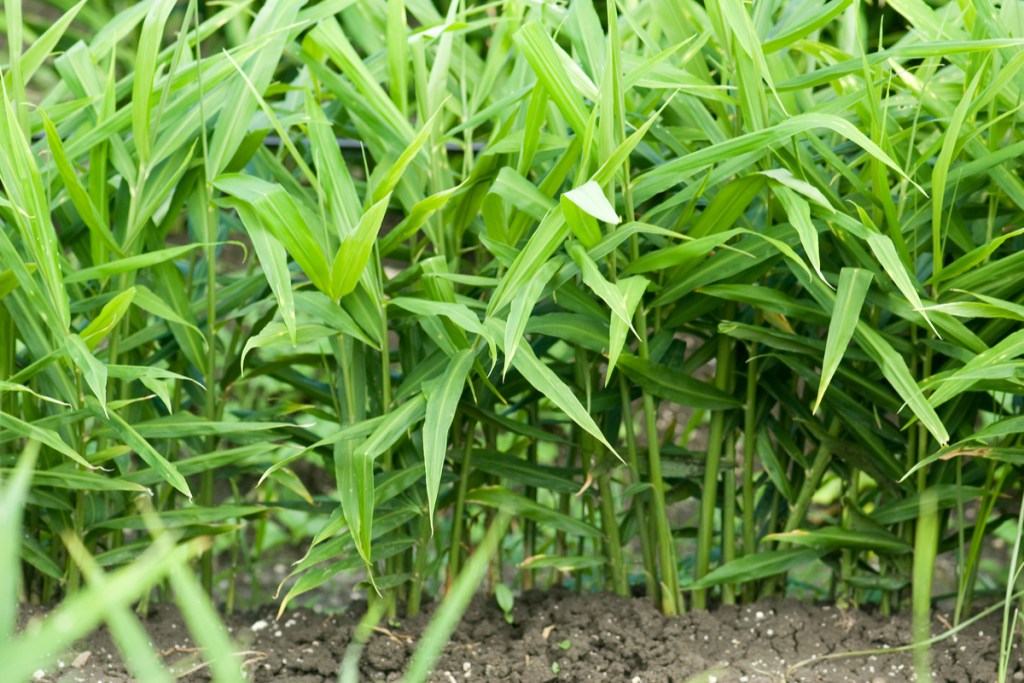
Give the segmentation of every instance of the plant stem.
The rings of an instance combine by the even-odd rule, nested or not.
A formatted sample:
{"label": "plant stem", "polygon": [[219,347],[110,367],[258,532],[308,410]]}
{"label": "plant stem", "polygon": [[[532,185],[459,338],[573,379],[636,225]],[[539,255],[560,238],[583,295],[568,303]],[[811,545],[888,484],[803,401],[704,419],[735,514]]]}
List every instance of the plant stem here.
{"label": "plant stem", "polygon": [[[644,573],[647,595],[653,599],[656,604],[660,604],[660,590],[657,578],[657,563],[655,555],[655,542],[652,538],[650,526],[647,522],[646,499],[644,495],[634,495],[630,501],[635,516],[644,568]],[[629,387],[624,377],[620,373],[619,380],[626,445],[631,481],[638,483],[642,481],[639,465],[637,442],[634,423],[634,417],[629,392]]]}
{"label": "plant stem", "polygon": [[[698,581],[708,573],[713,542],[720,464],[725,436],[725,415],[723,411],[716,411],[712,414],[708,437],[708,444],[701,498],[701,511],[698,533],[694,580]],[[717,340],[715,379],[715,387],[727,391],[731,382],[733,355],[733,342],[727,335],[719,334]],[[694,591],[693,600],[694,608],[706,610],[708,589]],[[725,319],[731,319],[735,313],[734,305],[730,304],[724,314]],[[723,528],[728,523],[723,512],[722,521]]]}
{"label": "plant stem", "polygon": [[[807,473],[796,502],[791,510],[783,530],[788,533],[797,529],[803,523],[814,494],[820,483],[821,479],[831,460],[832,453],[827,444],[821,443],[817,451],[811,467]],[[828,434],[834,438],[838,435],[841,427],[841,423],[838,418],[834,418],[829,427]]]}
{"label": "plant stem", "polygon": [[932,488],[921,494],[919,505],[919,514],[916,524],[914,553],[913,557],[912,620],[913,639],[917,645],[914,651],[914,669],[919,683],[931,683],[931,663],[930,648],[925,642],[931,638],[931,594],[934,566],[939,536],[939,518],[936,495]]}
{"label": "plant stem", "polygon": [[[206,388],[204,413],[209,421],[218,420],[219,404],[217,397],[217,356],[216,295],[216,250],[215,243],[218,237],[216,226],[217,214],[209,193],[210,187],[205,183],[198,183],[197,188],[197,202],[202,209],[197,212],[203,221],[200,232],[205,242],[203,250],[206,267],[206,303],[207,355],[204,375]],[[211,508],[214,503],[214,470],[208,470],[202,474],[199,498],[200,504]],[[212,594],[213,584],[213,552],[212,547],[203,554],[201,561],[201,574],[203,587],[208,594]],[[218,436],[212,435],[207,438],[207,452],[211,453],[217,448]]]}
{"label": "plant stem", "polygon": [[[1004,683],[1007,678],[1008,668],[1011,652],[1010,641],[1013,629],[1010,622],[1011,605],[1013,601],[1014,588],[1019,578],[1021,570],[1021,555],[1022,535],[1024,528],[1024,495],[1023,493],[1016,527],[1017,531],[1014,542],[1004,600],[1001,634],[998,679],[999,683]],[[1019,616],[1019,614],[1014,616],[1014,626]]]}
{"label": "plant stem", "polygon": [[468,490],[468,482],[471,471],[472,450],[476,423],[474,419],[467,419],[464,437],[464,447],[452,524],[452,532],[449,555],[448,570],[448,586],[459,574],[461,567],[461,554],[465,523],[465,501]]}
{"label": "plant stem", "polygon": [[[722,562],[727,563],[735,559],[736,551],[736,487],[735,464],[730,464],[723,472],[723,503],[721,512],[722,522]],[[723,585],[722,599],[724,604],[736,604],[736,584],[727,583]],[[731,432],[726,439],[725,449],[727,454],[735,454],[735,434]]]}
{"label": "plant stem", "polygon": [[[524,560],[533,556],[536,552],[536,542],[537,530],[536,523],[532,520],[523,520],[523,550]],[[527,449],[527,461],[532,466],[536,466],[538,462],[538,440],[532,439]],[[522,587],[524,591],[534,588],[535,570],[528,568],[523,570],[522,577]],[[539,427],[537,403],[532,401],[528,408],[528,420],[531,427]],[[526,497],[533,502],[537,502],[537,487],[528,486],[525,490]]]}
{"label": "plant stem", "polygon": [[410,588],[406,609],[407,616],[411,617],[416,615],[420,612],[423,589],[423,584],[426,577],[426,569],[430,542],[431,530],[430,519],[425,513],[418,519],[419,531],[417,539],[415,558],[413,569],[413,576]]}
{"label": "plant stem", "polygon": [[[649,475],[651,486],[652,511],[660,568],[660,607],[665,615],[675,615],[686,611],[679,585],[675,545],[671,533],[668,519],[657,426],[657,413],[654,398],[648,391],[642,390],[642,402],[647,441]],[[641,359],[646,360],[650,357],[646,306],[641,302],[636,311],[636,329],[639,336],[638,352]],[[635,235],[630,240],[633,259],[639,258],[639,248]],[[627,201],[628,212],[632,208]]]}
{"label": "plant stem", "polygon": [[605,541],[607,545],[607,554],[611,569],[613,589],[620,596],[629,596],[628,578],[623,559],[622,547],[614,507],[614,496],[609,474],[604,470],[597,478],[602,522],[602,527],[605,532]]}
{"label": "plant stem", "polygon": [[[746,399],[744,409],[743,463],[742,486],[743,530],[743,554],[748,557],[756,552],[756,545],[754,509],[755,505],[754,468],[756,451],[757,385],[758,377],[757,354],[757,342],[751,344],[747,366]],[[755,597],[755,583],[747,582],[743,587],[743,600],[750,603]]]}
{"label": "plant stem", "polygon": [[987,529],[987,523],[1002,492],[1006,480],[1011,471],[1010,467],[1000,467],[994,462],[989,462],[985,482],[983,488],[985,492],[979,507],[964,568],[961,573],[958,595],[954,613],[954,624],[958,623],[965,615],[970,614],[973,604],[974,591]]}

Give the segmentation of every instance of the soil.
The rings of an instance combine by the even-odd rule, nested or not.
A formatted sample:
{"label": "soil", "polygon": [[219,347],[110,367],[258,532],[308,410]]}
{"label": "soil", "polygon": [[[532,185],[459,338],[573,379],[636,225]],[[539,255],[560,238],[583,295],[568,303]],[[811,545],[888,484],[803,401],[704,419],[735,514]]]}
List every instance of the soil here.
{"label": "soil", "polygon": [[[906,617],[887,619],[866,612],[852,612],[790,600],[766,601],[743,607],[722,606],[710,612],[692,612],[682,617],[664,618],[645,600],[553,590],[519,596],[509,624],[493,599],[476,598],[434,670],[431,680],[444,683],[482,681],[536,683],[552,681],[614,681],[624,683],[771,683],[821,682],[894,683],[914,680],[909,652],[853,656],[810,663],[787,673],[787,669],[800,661],[828,654],[896,647],[905,644],[911,631]],[[229,616],[226,621],[242,652],[240,658],[254,683],[324,683],[337,681],[339,663],[365,605],[357,602],[340,614],[324,614],[304,607],[287,612],[277,621],[272,606],[258,613]],[[932,647],[934,683],[992,683],[996,678],[999,643],[999,615],[992,615]],[[125,683],[132,680],[105,630],[79,642],[55,668],[36,679],[51,683]],[[360,665],[360,681],[398,681],[429,618],[425,615],[379,628],[364,649]],[[175,608],[159,604],[144,620],[156,648],[183,681],[206,681],[209,676]],[[948,623],[942,615],[935,615],[934,633],[945,632]],[[1011,681],[1024,681],[1017,651]],[[44,612],[36,608],[26,608],[21,624]]]}

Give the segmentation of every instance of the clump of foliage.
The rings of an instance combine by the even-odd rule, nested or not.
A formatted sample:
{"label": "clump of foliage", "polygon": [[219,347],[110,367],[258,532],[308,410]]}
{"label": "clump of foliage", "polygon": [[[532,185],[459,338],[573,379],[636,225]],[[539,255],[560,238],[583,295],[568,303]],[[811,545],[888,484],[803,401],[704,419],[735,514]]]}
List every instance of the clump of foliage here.
{"label": "clump of foliage", "polygon": [[[210,652],[229,649],[200,585],[212,589],[218,553],[245,569],[278,544],[299,540],[308,548],[284,590],[280,608],[341,573],[364,572],[376,615],[416,613],[427,596],[452,596],[437,618],[444,634],[479,582],[528,588],[559,582],[627,594],[639,584],[666,614],[785,593],[810,574],[832,599],[914,610],[916,640],[927,640],[935,557],[952,552],[957,570],[956,621],[968,619],[980,592],[1013,591],[1018,547],[1002,576],[985,568],[981,551],[1000,525],[1021,529],[1004,498],[1020,495],[1024,264],[1021,102],[1024,18],[1013,3],[830,2],[626,0],[598,3],[294,0],[248,3],[52,3],[59,13],[15,0],[4,5],[7,45],[0,124],[0,521],[7,532],[0,543],[0,655],[22,679],[62,646],[106,620],[145,680],[163,680],[129,605],[171,589]],[[19,598],[63,603],[76,628],[53,625],[9,641]],[[217,676],[238,679],[226,655]],[[426,675],[430,653],[413,664]]]}

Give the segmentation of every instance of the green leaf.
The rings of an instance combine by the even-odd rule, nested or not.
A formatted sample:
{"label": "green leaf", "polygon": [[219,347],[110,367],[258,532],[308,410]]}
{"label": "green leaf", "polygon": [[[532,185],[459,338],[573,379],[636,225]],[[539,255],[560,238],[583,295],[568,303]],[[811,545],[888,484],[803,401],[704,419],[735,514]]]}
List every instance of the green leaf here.
{"label": "green leaf", "polygon": [[178,605],[187,625],[197,644],[203,648],[204,658],[209,665],[214,679],[224,683],[244,683],[247,679],[239,662],[240,657],[236,652],[239,648],[235,645],[210,597],[189,567],[176,565],[169,568],[168,577]]}
{"label": "green leaf", "polygon": [[524,517],[534,521],[546,528],[562,531],[570,535],[594,538],[600,537],[601,533],[597,528],[572,516],[554,510],[521,495],[499,486],[488,486],[471,490],[467,494],[466,500],[500,510],[516,517]]}
{"label": "green leaf", "polygon": [[373,515],[374,501],[373,457],[368,455],[364,449],[357,448],[351,440],[343,440],[335,443],[334,452],[335,471],[337,487],[343,513],[358,552],[364,563],[372,580],[371,568]]}
{"label": "green leaf", "polygon": [[201,242],[152,251],[137,255],[121,258],[99,265],[76,270],[65,275],[64,282],[70,284],[85,282],[102,279],[114,275],[151,268],[155,265],[176,259],[204,246]]}
{"label": "green leaf", "polygon": [[[217,178],[213,183],[216,188],[251,205],[263,226],[281,243],[290,255],[319,290],[329,294],[332,290],[331,273],[323,249],[316,236],[311,225],[317,219],[303,210],[295,200],[282,186],[253,177],[237,174],[226,174]],[[243,223],[247,216],[242,215]]]}
{"label": "green leaf", "polygon": [[399,148],[413,139],[414,133],[410,124],[387,95],[377,79],[365,65],[336,18],[332,17],[324,21],[318,22],[309,34],[309,39],[317,45],[344,73],[369,105],[370,111],[380,120],[382,128],[390,143]]}
{"label": "green leaf", "polygon": [[821,271],[821,265],[817,230],[812,223],[810,216],[810,209],[806,200],[788,187],[780,186],[775,188],[775,194],[788,215],[791,224],[797,232],[807,257],[815,271],[824,283],[829,284]]}
{"label": "green leaf", "polygon": [[159,473],[162,479],[190,499],[192,495],[188,485],[184,478],[174,465],[165,458],[125,420],[115,412],[112,411],[105,415],[107,422],[120,436],[127,445],[155,471]]}
{"label": "green leaf", "polygon": [[331,270],[331,297],[336,300],[354,290],[365,269],[389,203],[391,195],[387,194],[364,213],[354,231],[344,239],[335,257]]}
{"label": "green leaf", "polygon": [[511,589],[505,583],[500,583],[494,586],[494,592],[497,603],[502,611],[507,614],[511,612],[514,606],[515,599]]}
{"label": "green leaf", "polygon": [[536,276],[527,281],[522,290],[512,302],[504,334],[504,344],[505,356],[502,375],[504,377],[516,354],[519,344],[523,340],[527,324],[531,321],[532,312],[542,293],[550,280],[560,269],[563,264],[562,259],[556,258],[545,263],[538,269]]}
{"label": "green leaf", "polygon": [[[488,450],[472,449],[471,462],[474,469],[505,479],[518,486],[525,486],[548,490],[554,492],[576,494],[581,488],[581,483],[572,477],[568,470],[538,464],[509,453]],[[452,452],[455,459],[460,462],[462,458],[457,452]]]}
{"label": "green leaf", "polygon": [[373,432],[360,446],[360,450],[366,453],[371,459],[377,457],[390,448],[417,423],[424,418],[427,408],[427,399],[420,394],[415,397],[386,413],[376,427]]}
{"label": "green leaf", "polygon": [[170,306],[160,298],[149,288],[136,283],[133,288],[135,292],[133,303],[138,307],[169,322],[186,327],[198,334],[200,333],[199,328],[182,317]]}
{"label": "green leaf", "polygon": [[65,349],[73,364],[78,368],[90,389],[96,397],[102,410],[106,415],[107,368],[99,361],[93,355],[85,341],[77,335],[71,334],[65,338]]}
{"label": "green leaf", "polygon": [[489,191],[502,198],[513,206],[536,220],[540,220],[558,204],[553,199],[539,190],[535,185],[518,173],[512,167],[503,167],[499,171]]}
{"label": "green leaf", "polygon": [[321,292],[308,289],[294,293],[294,303],[297,311],[311,318],[319,324],[328,326],[339,332],[357,339],[375,350],[379,350],[377,343],[369,338],[348,312],[336,302],[331,300],[329,296]]}
{"label": "green leaf", "polygon": [[699,590],[722,584],[730,584],[735,585],[746,582],[770,577],[810,563],[825,554],[826,550],[815,548],[798,548],[800,549],[768,550],[734,559],[714,569],[698,581],[684,587],[691,590]]}
{"label": "green leaf", "polygon": [[624,294],[604,277],[597,265],[590,257],[584,247],[579,242],[570,242],[567,246],[567,250],[570,256],[579,267],[585,284],[608,306],[613,315],[632,329],[631,314],[627,307]]}
{"label": "green leaf", "polygon": [[839,549],[848,549],[873,552],[884,555],[900,555],[909,553],[914,549],[909,543],[893,535],[877,530],[866,531],[836,527],[826,527],[809,531],[800,529],[785,533],[768,534],[764,540],[795,544],[827,551]]}
{"label": "green leaf", "polygon": [[711,410],[720,410],[740,407],[742,402],[713,386],[695,379],[680,370],[639,358],[633,354],[624,353],[619,358],[618,365],[627,377],[655,396],[683,405]]}
{"label": "green leaf", "polygon": [[530,64],[538,79],[578,136],[585,132],[588,115],[579,93],[574,86],[566,69],[566,63],[559,55],[564,54],[560,48],[536,21],[530,21],[521,27],[514,37],[517,46]]}
{"label": "green leaf", "polygon": [[539,360],[529,345],[521,345],[513,360],[514,366],[531,385],[547,397],[572,420],[619,458],[618,454],[608,441],[596,423],[571,390],[553,371]]}
{"label": "green leaf", "polygon": [[119,323],[133,301],[137,290],[133,287],[119,293],[106,304],[98,315],[81,331],[80,336],[90,351],[94,350],[108,333]]}
{"label": "green leaf", "polygon": [[667,268],[682,268],[701,260],[713,250],[721,246],[738,234],[748,233],[746,229],[738,228],[720,232],[686,241],[678,245],[663,247],[649,252],[632,261],[622,272],[627,275],[663,270]]}
{"label": "green leaf", "polygon": [[443,103],[422,126],[419,131],[406,148],[391,164],[380,167],[386,171],[373,188],[371,201],[377,204],[389,197],[396,188],[412,162],[433,134],[436,123],[443,110]]}
{"label": "green leaf", "polygon": [[800,8],[796,11],[787,12],[790,21],[781,21],[770,31],[761,47],[765,55],[778,51],[806,37],[822,28],[838,16],[848,8],[853,0],[831,0],[823,4],[815,3],[811,5],[791,5],[790,8]]}
{"label": "green leaf", "polygon": [[915,310],[921,312],[926,321],[936,335],[940,336],[932,324],[926,313],[922,302],[907,270],[897,253],[895,246],[889,237],[877,232],[871,232],[868,237],[868,244],[885,271],[896,286]]}
{"label": "green leaf", "polygon": [[948,127],[942,136],[943,142],[942,147],[935,161],[932,173],[932,189],[933,195],[931,199],[932,239],[934,270],[939,273],[942,269],[944,256],[944,237],[949,228],[943,225],[944,200],[949,169],[960,138],[960,134],[969,110],[974,102],[977,89],[986,71],[987,56],[977,69],[950,118]]}
{"label": "green leaf", "polygon": [[542,220],[499,284],[488,304],[487,315],[494,316],[501,312],[522,289],[530,279],[536,276],[539,271],[566,239],[569,229],[561,210],[553,210]]}
{"label": "green leaf", "polygon": [[[919,493],[915,493],[903,498],[891,501],[880,506],[870,514],[870,518],[879,524],[892,525],[913,520],[919,516],[921,510]],[[984,488],[971,486],[958,486],[951,484],[939,484],[927,488],[928,496],[933,496],[939,510],[944,510],[966,502],[976,500],[984,494]]]}
{"label": "green leaf", "polygon": [[619,224],[621,220],[599,184],[593,181],[588,182],[562,194],[580,209],[597,220],[615,225]]}
{"label": "green leaf", "polygon": [[572,232],[580,242],[587,248],[591,248],[601,240],[602,234],[595,218],[581,209],[563,194],[560,200],[560,210]]}
{"label": "green leaf", "polygon": [[912,182],[896,162],[848,121],[832,114],[814,113],[803,113],[787,118],[779,124],[740,135],[700,149],[658,166],[636,178],[634,189],[635,201],[640,202],[683,181],[695,172],[717,163],[736,158],[750,152],[765,152],[770,145],[784,143],[794,136],[810,130],[825,128],[850,140],[897,173],[900,177]]}
{"label": "green leaf", "polygon": [[[8,269],[9,270],[0,271],[0,299],[17,289],[19,283],[15,274],[12,270]],[[30,266],[33,264],[26,264],[26,266]]]}
{"label": "green leaf", "polygon": [[471,368],[477,354],[469,349],[462,349],[451,361],[441,376],[423,384],[427,403],[423,431],[423,449],[426,472],[426,485],[428,504],[428,514],[433,532],[433,517],[447,450],[448,435]]}
{"label": "green leaf", "polygon": [[305,109],[308,120],[307,127],[309,134],[311,151],[321,187],[324,191],[328,212],[339,239],[343,241],[355,226],[358,220],[358,208],[361,204],[352,179],[337,143],[333,129],[324,112],[311,90],[306,90]]}
{"label": "green leaf", "polygon": [[98,492],[103,491],[125,491],[137,493],[152,493],[149,489],[139,484],[106,476],[90,471],[83,471],[63,466],[47,470],[37,470],[33,475],[33,486]]}
{"label": "green leaf", "polygon": [[[5,79],[0,79],[2,90],[2,110],[0,114],[0,145],[5,151],[0,156],[0,177],[6,197],[13,208],[11,213],[15,230],[38,269],[46,296],[37,296],[39,290],[33,286],[30,296],[36,298],[37,314],[55,337],[64,333],[70,325],[70,313],[69,296],[62,283],[59,241],[53,223],[39,168],[27,141],[28,133],[20,127],[22,118],[16,110],[17,103],[12,103],[8,97]],[[5,266],[17,272],[9,256],[4,254]],[[19,276],[19,282],[23,288],[28,289],[24,280]],[[3,241],[10,245],[10,240],[5,233]],[[20,49],[13,52],[20,58]],[[23,88],[23,84],[16,84],[16,88]]]}
{"label": "green leaf", "polygon": [[925,398],[919,386],[914,380],[904,360],[880,334],[861,321],[858,324],[855,336],[863,349],[875,360],[883,374],[900,396],[940,444],[946,444],[949,439],[948,432],[933,408]]}
{"label": "green leaf", "polygon": [[0,525],[5,531],[0,537],[0,654],[15,660],[13,652],[7,651],[16,627],[19,610],[18,597],[21,593],[20,541],[25,498],[29,492],[36,461],[39,453],[39,442],[30,440],[20,457],[12,475],[5,481],[0,478]]}
{"label": "green leaf", "polygon": [[[897,352],[883,335],[863,321],[858,321],[854,336],[859,345],[875,362],[883,375],[904,402],[941,445],[948,442],[949,436],[943,423],[924,395],[920,387],[911,374],[904,358]],[[825,310],[834,310],[835,302],[833,293],[821,285],[819,281],[809,278],[802,273],[797,273],[802,283]]]}
{"label": "green leaf", "polygon": [[83,456],[66,445],[58,433],[50,429],[29,423],[13,415],[0,411],[0,426],[24,438],[36,441],[64,455],[80,465],[88,469],[96,469]]}
{"label": "green leaf", "polygon": [[289,334],[293,346],[297,344],[296,318],[291,276],[287,262],[287,253],[284,247],[264,225],[258,213],[250,205],[240,202],[235,207],[246,228],[262,269],[276,301],[284,324]]}
{"label": "green leaf", "polygon": [[221,174],[234,156],[249,129],[249,124],[259,103],[252,91],[264,93],[272,81],[289,38],[290,29],[301,7],[305,4],[303,0],[270,0],[261,6],[250,26],[246,39],[247,43],[260,46],[245,62],[244,73],[249,82],[240,74],[235,75],[222,99],[223,105],[212,133],[206,158],[206,178],[215,178]]}
{"label": "green leaf", "polygon": [[0,380],[0,392],[9,391],[27,393],[42,401],[68,407],[70,404],[39,393],[24,385]]}
{"label": "green leaf", "polygon": [[527,558],[519,564],[519,568],[536,570],[545,569],[554,569],[561,572],[575,572],[596,569],[606,565],[607,560],[599,556],[561,556],[540,554]]}
{"label": "green leaf", "polygon": [[166,23],[171,12],[176,4],[174,0],[157,0],[145,15],[135,57],[132,96],[132,125],[133,139],[141,166],[145,167],[149,161],[151,137],[150,129],[152,104],[151,98],[157,66],[157,60]]}
{"label": "green leaf", "polygon": [[279,322],[270,322],[259,333],[249,338],[246,342],[241,355],[240,364],[243,369],[246,357],[253,349],[270,348],[286,345],[292,348],[299,344],[307,344],[337,336],[337,330],[323,325],[313,324],[303,324],[297,326],[294,333]]}
{"label": "green leaf", "polygon": [[[629,326],[618,317],[613,316],[610,321],[608,364],[607,371],[605,375],[605,385],[608,385],[625,343]],[[624,298],[627,312],[631,319],[635,312],[650,282],[645,278],[637,276],[618,280],[615,284]]]}
{"label": "green leaf", "polygon": [[762,171],[759,174],[770,179],[776,187],[783,186],[802,195],[820,206],[830,213],[834,213],[834,207],[818,188],[804,180],[797,178],[788,169],[781,168]]}
{"label": "green leaf", "polygon": [[817,395],[812,412],[816,414],[830,382],[839,365],[856,328],[862,306],[873,276],[869,271],[853,268],[843,268],[840,273],[839,284],[829,326]]}
{"label": "green leaf", "polygon": [[27,84],[39,67],[44,63],[65,33],[68,28],[78,15],[81,9],[87,4],[88,0],[80,0],[79,2],[62,12],[60,17],[46,28],[43,32],[22,55],[21,68],[21,77]]}
{"label": "green leaf", "polygon": [[83,221],[92,233],[116,255],[123,256],[121,249],[77,175],[67,155],[62,141],[53,123],[42,109],[40,114],[51,153],[68,195]]}
{"label": "green leaf", "polygon": [[956,396],[970,389],[977,381],[976,373],[985,368],[1001,364],[1024,354],[1024,330],[1017,330],[987,350],[978,354],[963,366],[947,376],[930,397],[928,402],[932,407],[936,408]]}
{"label": "green leaf", "polygon": [[[158,516],[160,525],[172,529],[196,526],[207,526],[232,520],[266,514],[270,508],[257,505],[221,505],[213,507],[193,506],[160,512]],[[138,514],[106,520],[100,523],[100,527],[112,529],[147,529],[153,522]]]}
{"label": "green leaf", "polygon": [[[197,554],[199,541],[175,546],[169,534],[156,539],[137,561],[110,575],[104,584],[92,585],[69,597],[35,629],[6,642],[8,650],[5,654],[5,673],[12,680],[29,680],[33,672],[52,663],[76,641],[86,636],[100,625],[109,612],[119,606],[127,607],[135,602],[147,591],[162,580],[166,572],[172,567],[185,564]],[[18,656],[10,655],[13,650]]]}

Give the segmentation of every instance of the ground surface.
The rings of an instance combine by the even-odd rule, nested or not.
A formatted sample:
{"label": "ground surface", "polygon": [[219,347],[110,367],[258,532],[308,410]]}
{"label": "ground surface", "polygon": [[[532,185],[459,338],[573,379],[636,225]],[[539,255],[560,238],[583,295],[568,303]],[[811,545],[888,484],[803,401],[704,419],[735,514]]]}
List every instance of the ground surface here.
{"label": "ground surface", "polygon": [[[909,637],[909,622],[779,600],[739,608],[725,607],[670,619],[660,616],[646,600],[555,592],[522,595],[515,604],[513,624],[508,624],[492,599],[474,602],[434,672],[434,682],[487,681],[533,683],[551,681],[613,681],[625,683],[776,683],[817,682],[895,683],[913,680],[909,653],[852,657],[809,664],[783,676],[788,667],[813,656],[903,645]],[[336,681],[339,663],[358,618],[359,604],[344,614],[319,614],[305,608],[291,611],[275,622],[273,610],[228,618],[253,682],[323,683]],[[991,683],[995,681],[998,651],[998,618],[989,618],[936,645],[933,656],[936,683]],[[63,667],[47,672],[40,681],[75,683],[124,683],[131,679],[105,632],[99,632],[76,646],[61,662]],[[361,658],[361,681],[398,681],[427,618],[423,616],[381,629],[370,641]],[[188,681],[207,681],[207,674],[175,609],[158,605],[146,621],[154,643],[166,660]],[[935,618],[935,633],[943,632],[942,617]],[[1024,680],[1019,672],[1011,680]]]}

